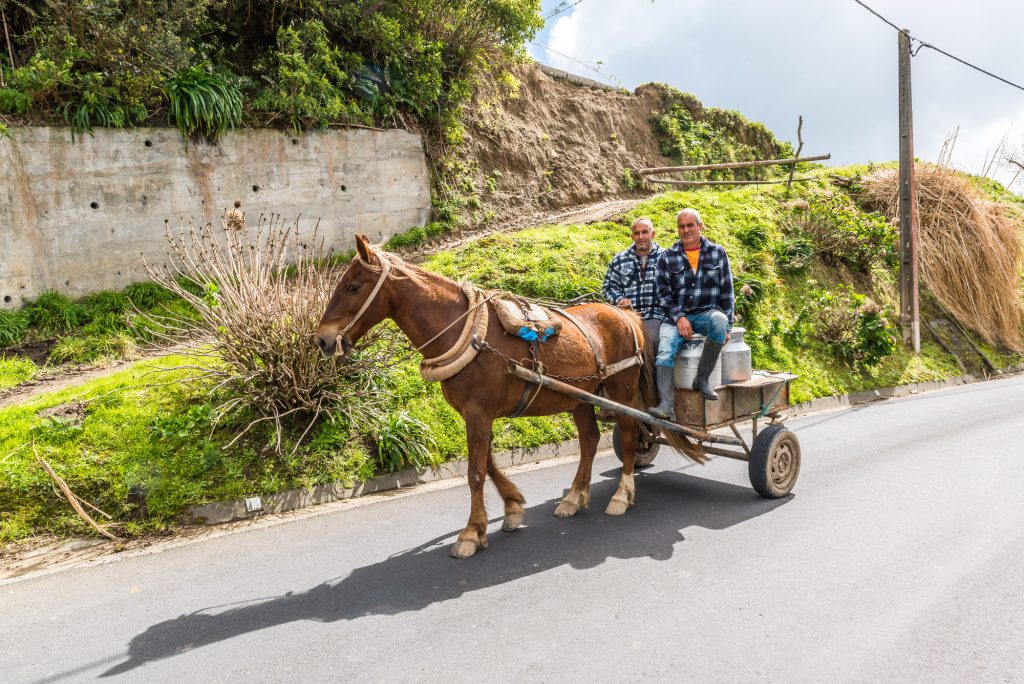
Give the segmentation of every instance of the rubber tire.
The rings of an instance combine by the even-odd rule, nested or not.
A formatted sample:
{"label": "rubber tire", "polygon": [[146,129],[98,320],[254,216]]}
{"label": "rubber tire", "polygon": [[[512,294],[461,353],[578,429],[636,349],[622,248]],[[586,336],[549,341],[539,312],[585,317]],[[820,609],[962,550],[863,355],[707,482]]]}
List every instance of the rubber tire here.
{"label": "rubber tire", "polygon": [[[650,467],[659,451],[661,446],[659,443],[655,442],[645,451],[638,451],[635,458],[634,469],[640,469]],[[617,423],[614,427],[612,437],[612,445],[616,456],[620,462],[623,462],[620,429]]]}
{"label": "rubber tire", "polygon": [[[787,496],[791,491],[799,475],[801,456],[799,443],[795,434],[783,425],[769,425],[760,431],[753,443],[748,464],[748,472],[751,485],[760,496],[773,499]],[[780,476],[773,478],[771,471],[773,458],[788,459],[787,471]]]}

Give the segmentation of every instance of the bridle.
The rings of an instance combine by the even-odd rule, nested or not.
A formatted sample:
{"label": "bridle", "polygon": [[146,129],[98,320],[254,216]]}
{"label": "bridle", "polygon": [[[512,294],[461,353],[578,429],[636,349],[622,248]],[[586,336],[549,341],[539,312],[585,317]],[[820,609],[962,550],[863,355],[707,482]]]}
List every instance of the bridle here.
{"label": "bridle", "polygon": [[[334,357],[344,356],[343,343],[348,341],[347,334],[366,311],[377,295],[387,279],[392,267],[391,262],[378,253],[377,257],[382,266],[379,277],[369,295],[355,315],[350,321],[337,335]],[[366,269],[371,271],[375,270],[371,264],[360,256],[356,256],[356,262],[361,264]]]}

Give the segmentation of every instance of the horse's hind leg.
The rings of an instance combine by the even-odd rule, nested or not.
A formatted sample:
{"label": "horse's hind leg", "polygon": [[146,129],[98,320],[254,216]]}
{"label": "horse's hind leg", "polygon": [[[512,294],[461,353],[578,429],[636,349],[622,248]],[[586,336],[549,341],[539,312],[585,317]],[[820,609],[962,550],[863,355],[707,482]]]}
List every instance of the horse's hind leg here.
{"label": "horse's hind leg", "polygon": [[590,496],[590,483],[593,461],[596,453],[599,436],[599,432],[593,407],[588,404],[582,404],[571,412],[578,431],[581,455],[577,472],[569,491],[555,510],[554,515],[560,517],[570,517],[576,514],[580,509],[588,507]]}
{"label": "horse's hind leg", "polygon": [[484,504],[484,494],[483,490],[490,458],[492,433],[492,421],[488,418],[465,416],[467,432],[468,460],[468,470],[467,477],[471,495],[471,510],[467,526],[460,534],[450,551],[451,556],[458,558],[467,558],[476,553],[477,549],[487,547],[486,529],[488,521]]}
{"label": "horse's hind leg", "polygon": [[624,514],[635,501],[634,467],[635,463],[637,426],[635,420],[621,415],[617,417],[619,431],[623,463],[619,486],[605,510],[606,514],[616,516]]}
{"label": "horse's hind leg", "polygon": [[487,463],[487,472],[498,491],[504,502],[504,517],[502,531],[510,532],[518,528],[522,522],[524,515],[523,506],[525,499],[520,491],[496,466],[493,459],[493,454],[489,452]]}

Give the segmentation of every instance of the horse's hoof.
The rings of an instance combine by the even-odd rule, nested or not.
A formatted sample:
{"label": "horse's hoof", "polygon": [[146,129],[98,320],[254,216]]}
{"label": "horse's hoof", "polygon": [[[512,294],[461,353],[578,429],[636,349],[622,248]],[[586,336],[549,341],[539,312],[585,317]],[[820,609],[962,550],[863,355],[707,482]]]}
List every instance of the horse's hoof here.
{"label": "horse's hoof", "polygon": [[629,507],[628,503],[623,500],[611,499],[604,513],[611,516],[620,516],[626,513]]}
{"label": "horse's hoof", "polygon": [[506,532],[510,532],[519,528],[524,518],[524,514],[520,511],[515,513],[511,513],[505,516],[502,527],[502,530]]}
{"label": "horse's hoof", "polygon": [[455,558],[467,558],[472,556],[476,553],[478,546],[476,542],[465,540],[458,540],[452,547],[450,551],[450,555]]}
{"label": "horse's hoof", "polygon": [[557,517],[572,517],[579,511],[580,506],[574,503],[563,501],[555,508],[554,515]]}

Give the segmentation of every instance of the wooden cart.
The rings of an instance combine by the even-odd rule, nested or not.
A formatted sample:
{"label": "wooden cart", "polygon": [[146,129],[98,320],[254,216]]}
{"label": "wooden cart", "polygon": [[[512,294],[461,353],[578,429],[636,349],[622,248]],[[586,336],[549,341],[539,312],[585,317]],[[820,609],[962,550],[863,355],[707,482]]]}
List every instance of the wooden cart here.
{"label": "wooden cart", "polygon": [[[589,393],[562,382],[516,365],[508,369],[510,373],[558,392],[572,396],[612,412],[625,414],[640,421],[635,464],[638,468],[651,465],[661,446],[668,443],[661,435],[662,430],[684,433],[699,442],[707,453],[747,462],[750,483],[758,494],[767,498],[779,498],[789,494],[798,478],[801,460],[800,446],[796,435],[783,424],[787,417],[780,413],[790,407],[790,385],[797,376],[792,374],[755,371],[750,380],[717,387],[718,401],[706,401],[696,390],[676,389],[676,422],[659,419],[647,413]],[[613,434],[613,445],[616,455],[622,460],[620,436],[617,425]],[[736,426],[750,420],[750,442]],[[732,434],[712,434],[728,427]],[[760,427],[758,422],[766,419],[768,424]]]}

